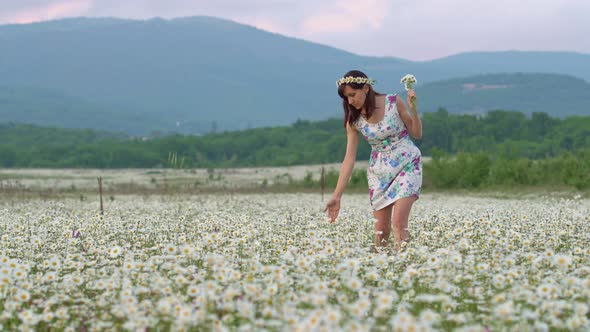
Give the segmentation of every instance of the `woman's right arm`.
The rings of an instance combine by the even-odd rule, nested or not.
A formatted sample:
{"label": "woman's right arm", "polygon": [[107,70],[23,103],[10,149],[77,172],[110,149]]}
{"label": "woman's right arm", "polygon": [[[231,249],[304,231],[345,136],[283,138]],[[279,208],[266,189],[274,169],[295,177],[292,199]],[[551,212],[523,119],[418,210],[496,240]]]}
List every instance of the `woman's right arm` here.
{"label": "woman's right arm", "polygon": [[346,154],[341,166],[337,185],[332,196],[326,205],[324,211],[327,211],[331,223],[335,222],[336,218],[338,217],[340,206],[340,199],[349,180],[354,167],[358,144],[359,138],[359,134],[357,130],[349,125],[347,125],[347,143]]}
{"label": "woman's right arm", "polygon": [[338,181],[332,197],[336,197],[339,199],[342,195],[350,179],[355,163],[356,156],[358,147],[359,138],[359,134],[358,130],[349,124],[347,124],[347,144],[345,157],[342,163],[340,168]]}

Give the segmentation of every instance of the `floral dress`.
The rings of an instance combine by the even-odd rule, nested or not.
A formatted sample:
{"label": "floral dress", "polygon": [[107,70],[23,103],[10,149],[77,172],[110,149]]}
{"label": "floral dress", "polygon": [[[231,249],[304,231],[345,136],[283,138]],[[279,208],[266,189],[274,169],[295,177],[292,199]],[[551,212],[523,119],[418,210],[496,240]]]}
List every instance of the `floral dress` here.
{"label": "floral dress", "polygon": [[354,125],[372,147],[371,154],[367,171],[370,201],[373,210],[379,210],[393,203],[400,198],[409,197],[419,197],[422,183],[422,169],[421,152],[414,143],[410,140],[407,129],[398,112],[396,104],[397,95],[387,95],[385,99],[385,110],[383,119],[379,122],[374,124],[368,122],[361,116],[355,121]]}

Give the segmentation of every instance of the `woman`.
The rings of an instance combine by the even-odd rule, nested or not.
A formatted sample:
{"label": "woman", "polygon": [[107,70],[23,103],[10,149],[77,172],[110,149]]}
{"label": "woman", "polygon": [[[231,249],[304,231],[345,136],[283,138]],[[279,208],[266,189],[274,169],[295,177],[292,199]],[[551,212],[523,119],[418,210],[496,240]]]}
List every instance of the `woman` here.
{"label": "woman", "polygon": [[[422,138],[422,123],[414,106],[409,113],[404,102],[395,95],[385,95],[376,93],[372,87],[373,81],[362,72],[353,70],[337,81],[338,93],[342,99],[344,114],[344,124],[347,134],[346,154],[340,169],[337,185],[325,208],[331,223],[335,222],[339,212],[341,197],[353,171],[360,133],[368,141],[372,148],[367,172],[370,201],[376,221],[375,228],[375,250],[388,246],[392,223],[396,250],[400,249],[409,241],[408,220],[412,205],[419,197],[422,181],[422,164],[420,151],[410,139],[408,134],[417,139]],[[411,88],[408,92],[408,103],[417,96]]]}

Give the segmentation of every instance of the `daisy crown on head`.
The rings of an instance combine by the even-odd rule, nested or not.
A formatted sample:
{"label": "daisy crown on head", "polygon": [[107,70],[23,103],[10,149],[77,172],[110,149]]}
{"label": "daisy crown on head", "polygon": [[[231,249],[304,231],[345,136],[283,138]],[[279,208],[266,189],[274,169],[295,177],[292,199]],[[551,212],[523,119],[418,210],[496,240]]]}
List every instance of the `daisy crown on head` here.
{"label": "daisy crown on head", "polygon": [[355,83],[362,84],[366,84],[373,85],[376,81],[372,79],[364,77],[360,77],[346,76],[348,77],[343,77],[336,81],[337,88],[338,87],[342,84]]}

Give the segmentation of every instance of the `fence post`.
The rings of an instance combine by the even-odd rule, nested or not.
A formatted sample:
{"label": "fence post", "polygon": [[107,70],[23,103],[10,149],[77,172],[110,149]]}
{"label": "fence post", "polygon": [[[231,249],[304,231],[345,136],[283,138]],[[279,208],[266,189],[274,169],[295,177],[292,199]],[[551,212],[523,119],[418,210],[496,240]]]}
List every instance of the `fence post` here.
{"label": "fence post", "polygon": [[324,193],[326,181],[325,180],[325,168],[323,165],[321,168],[320,182],[321,192],[321,198],[323,202],[324,200]]}
{"label": "fence post", "polygon": [[102,216],[104,214],[103,205],[103,201],[102,184],[102,177],[98,177],[99,194],[100,198],[100,212]]}

